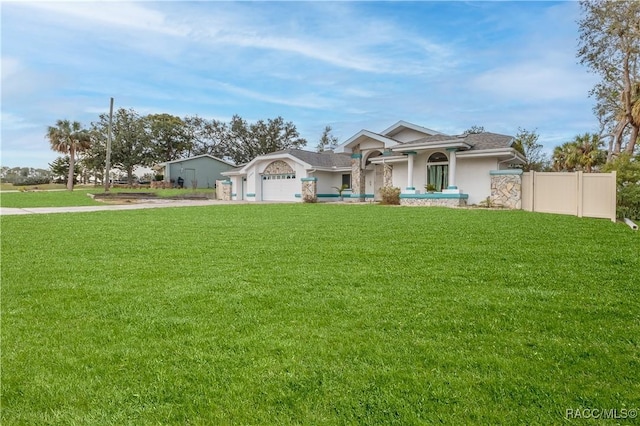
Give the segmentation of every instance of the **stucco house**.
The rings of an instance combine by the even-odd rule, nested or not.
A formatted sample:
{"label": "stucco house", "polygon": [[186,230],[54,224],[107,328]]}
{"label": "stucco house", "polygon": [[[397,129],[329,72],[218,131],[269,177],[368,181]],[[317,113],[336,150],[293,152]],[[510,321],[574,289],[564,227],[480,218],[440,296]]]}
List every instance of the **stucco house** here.
{"label": "stucco house", "polygon": [[[449,135],[404,121],[400,121],[379,133],[363,129],[330,152],[318,153],[295,149],[290,149],[260,156],[243,166],[223,173],[228,179],[225,183],[226,197],[233,200],[272,201],[301,201],[309,197],[318,201],[335,200],[338,196],[337,188],[344,184],[350,187],[343,195],[347,201],[379,200],[382,186],[401,187],[401,204],[449,205],[454,206],[479,203],[491,195],[492,177],[521,173],[513,168],[524,162],[524,156],[513,147],[514,137],[486,132],[477,134]],[[424,189],[427,184],[435,185],[435,193],[429,193]]]}
{"label": "stucco house", "polygon": [[235,165],[231,163],[208,154],[204,154],[187,158],[174,160],[159,164],[161,172],[164,176],[164,182],[170,182],[175,185],[179,182],[183,183],[184,187],[192,188],[194,185],[198,188],[214,188],[217,180],[225,179],[221,173],[235,168]]}

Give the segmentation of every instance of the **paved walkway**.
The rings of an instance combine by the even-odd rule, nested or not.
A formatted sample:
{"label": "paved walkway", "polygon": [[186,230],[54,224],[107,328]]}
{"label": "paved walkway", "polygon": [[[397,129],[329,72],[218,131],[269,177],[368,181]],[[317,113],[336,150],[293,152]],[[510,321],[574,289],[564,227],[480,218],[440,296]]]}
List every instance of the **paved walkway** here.
{"label": "paved walkway", "polygon": [[0,208],[0,215],[4,216],[9,215],[43,214],[82,212],[107,211],[114,210],[127,210],[174,207],[203,206],[230,204],[242,204],[243,201],[196,200],[145,200],[144,202],[140,202],[128,204],[109,204],[94,206],[55,207],[12,208]]}

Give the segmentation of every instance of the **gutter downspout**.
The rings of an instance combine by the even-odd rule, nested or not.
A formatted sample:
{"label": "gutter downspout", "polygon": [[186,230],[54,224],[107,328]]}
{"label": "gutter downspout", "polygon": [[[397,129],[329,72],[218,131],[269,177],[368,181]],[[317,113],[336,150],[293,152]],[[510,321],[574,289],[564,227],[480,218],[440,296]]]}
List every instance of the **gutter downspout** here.
{"label": "gutter downspout", "polygon": [[636,225],[633,221],[628,218],[623,218],[624,221],[632,230],[637,231],[638,229],[638,225]]}

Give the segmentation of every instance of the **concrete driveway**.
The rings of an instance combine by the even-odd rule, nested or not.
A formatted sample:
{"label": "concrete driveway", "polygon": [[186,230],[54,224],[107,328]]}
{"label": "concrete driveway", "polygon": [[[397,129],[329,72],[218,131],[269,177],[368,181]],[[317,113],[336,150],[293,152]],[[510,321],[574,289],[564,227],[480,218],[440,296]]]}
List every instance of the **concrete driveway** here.
{"label": "concrete driveway", "polygon": [[0,208],[0,215],[4,216],[9,215],[42,214],[85,212],[120,210],[128,210],[157,208],[178,207],[219,205],[228,204],[240,204],[244,201],[195,200],[147,200],[138,203],[110,205],[88,206],[60,207],[44,207],[22,208]]}

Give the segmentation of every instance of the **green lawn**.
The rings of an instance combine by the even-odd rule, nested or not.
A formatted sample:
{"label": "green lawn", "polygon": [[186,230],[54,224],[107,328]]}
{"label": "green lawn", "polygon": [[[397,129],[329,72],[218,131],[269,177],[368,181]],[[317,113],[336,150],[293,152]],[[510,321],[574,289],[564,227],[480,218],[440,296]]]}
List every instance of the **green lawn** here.
{"label": "green lawn", "polygon": [[[103,188],[85,188],[72,191],[38,191],[16,192],[0,192],[0,207],[17,208],[50,207],[84,206],[91,205],[103,205],[103,202],[93,200],[87,194],[94,194],[105,193]],[[111,193],[134,192],[150,192],[155,193],[160,197],[173,197],[187,194],[200,193],[213,197],[214,189],[203,189],[194,191],[186,189],[138,189],[112,188]]]}
{"label": "green lawn", "polygon": [[0,207],[11,208],[53,207],[79,206],[102,205],[103,203],[94,200],[87,195],[88,193],[103,192],[99,189],[76,189],[73,191],[60,190],[52,191],[38,191],[16,192],[4,192],[0,193]]}
{"label": "green lawn", "polygon": [[[357,205],[286,204],[282,205],[230,205],[57,215],[2,216],[2,319],[1,424],[6,425],[41,424],[63,425],[228,424],[561,424],[567,409],[640,409],[640,236],[623,225],[600,220],[514,211],[465,210]],[[631,425],[635,419],[622,419],[617,422]]]}

